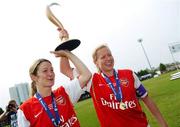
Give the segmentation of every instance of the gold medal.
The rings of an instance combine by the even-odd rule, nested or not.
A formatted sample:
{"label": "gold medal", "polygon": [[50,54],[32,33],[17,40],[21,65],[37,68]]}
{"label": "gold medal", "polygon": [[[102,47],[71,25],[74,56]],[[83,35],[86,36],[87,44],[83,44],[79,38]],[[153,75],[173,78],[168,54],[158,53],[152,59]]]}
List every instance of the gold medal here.
{"label": "gold medal", "polygon": [[125,110],[126,108],[126,107],[125,103],[121,102],[120,103],[120,108],[121,110]]}

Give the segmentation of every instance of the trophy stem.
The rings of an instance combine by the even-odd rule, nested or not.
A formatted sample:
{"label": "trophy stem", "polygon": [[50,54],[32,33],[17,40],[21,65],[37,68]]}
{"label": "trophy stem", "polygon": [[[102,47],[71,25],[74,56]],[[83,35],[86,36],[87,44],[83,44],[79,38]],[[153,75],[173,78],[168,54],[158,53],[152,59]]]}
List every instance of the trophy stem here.
{"label": "trophy stem", "polygon": [[66,37],[63,37],[61,41],[64,42],[68,41],[70,39]]}

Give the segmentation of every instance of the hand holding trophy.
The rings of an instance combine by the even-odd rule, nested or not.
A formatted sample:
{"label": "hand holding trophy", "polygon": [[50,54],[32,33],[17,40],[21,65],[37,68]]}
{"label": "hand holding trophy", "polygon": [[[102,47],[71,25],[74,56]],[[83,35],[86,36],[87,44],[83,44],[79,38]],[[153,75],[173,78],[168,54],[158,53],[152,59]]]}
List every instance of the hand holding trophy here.
{"label": "hand holding trophy", "polygon": [[[69,38],[68,36],[64,36],[64,38],[62,35],[61,41],[62,39],[62,43],[54,49],[56,50],[54,51],[63,50],[67,50],[71,51],[78,47],[80,44],[80,40],[76,39],[69,39]],[[46,11],[47,16],[50,21],[59,28],[57,29],[61,31],[68,32],[65,30],[62,24],[54,15],[50,9],[51,6],[56,5],[60,5],[57,3],[51,3],[51,4],[47,6]],[[68,35],[67,33],[65,34]]]}

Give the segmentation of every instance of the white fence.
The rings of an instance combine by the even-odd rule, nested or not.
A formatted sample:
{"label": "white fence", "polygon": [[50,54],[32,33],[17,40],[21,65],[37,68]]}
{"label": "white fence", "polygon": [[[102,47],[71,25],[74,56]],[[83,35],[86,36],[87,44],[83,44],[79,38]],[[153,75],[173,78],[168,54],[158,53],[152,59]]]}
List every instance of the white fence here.
{"label": "white fence", "polygon": [[170,80],[174,80],[180,78],[180,72],[176,72],[178,73],[171,74],[171,76]]}

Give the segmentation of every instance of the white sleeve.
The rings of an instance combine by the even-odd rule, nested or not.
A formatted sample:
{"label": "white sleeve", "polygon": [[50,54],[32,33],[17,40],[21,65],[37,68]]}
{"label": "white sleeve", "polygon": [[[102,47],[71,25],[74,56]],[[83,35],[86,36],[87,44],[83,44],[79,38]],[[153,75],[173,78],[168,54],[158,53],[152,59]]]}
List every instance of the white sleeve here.
{"label": "white sleeve", "polygon": [[[92,82],[92,76],[91,78],[88,82],[87,85],[83,88],[83,92],[84,91],[90,92],[90,90]],[[77,69],[75,67],[73,70],[73,77],[75,77],[75,78],[79,76],[79,73]]]}
{"label": "white sleeve", "polygon": [[134,82],[134,86],[136,89],[139,88],[139,87],[142,83],[141,82],[135,73],[133,71]]}
{"label": "white sleeve", "polygon": [[18,109],[17,115],[18,127],[30,127],[30,123],[26,118],[22,110],[20,109]]}
{"label": "white sleeve", "polygon": [[69,96],[71,101],[73,104],[77,103],[77,101],[78,101],[80,97],[83,92],[83,89],[81,89],[79,81],[77,78],[72,79],[74,80],[69,81],[69,83],[64,85],[65,90]]}

